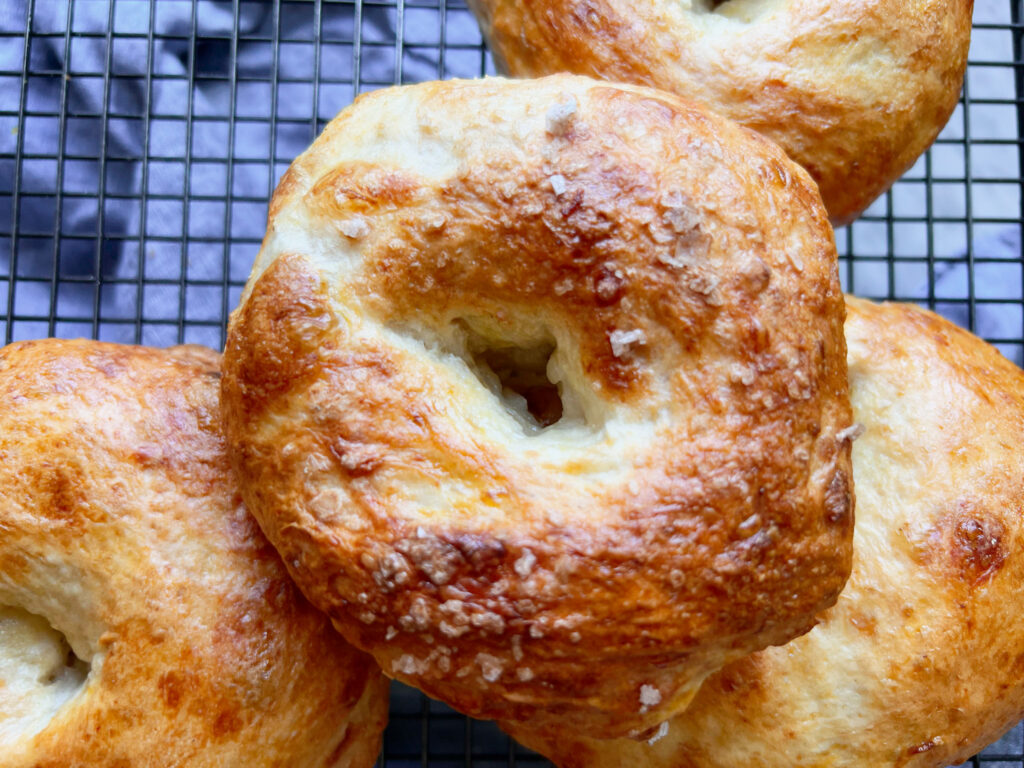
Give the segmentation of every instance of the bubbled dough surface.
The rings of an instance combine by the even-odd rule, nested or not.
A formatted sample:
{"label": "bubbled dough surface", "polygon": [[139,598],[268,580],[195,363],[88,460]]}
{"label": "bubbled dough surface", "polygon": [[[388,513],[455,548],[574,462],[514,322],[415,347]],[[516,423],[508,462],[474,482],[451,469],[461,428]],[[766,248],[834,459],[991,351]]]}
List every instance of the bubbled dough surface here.
{"label": "bubbled dough surface", "polygon": [[866,428],[853,450],[857,500],[853,573],[839,600],[814,630],[780,648],[767,649],[731,665],[707,681],[687,712],[670,722],[666,734],[652,745],[628,741],[602,742],[569,739],[564,732],[543,735],[521,728],[513,732],[526,744],[553,758],[562,768],[729,768],[740,765],[816,768],[871,765],[934,768],[961,763],[1024,717],[1024,620],[1019,609],[1024,599],[1024,455],[1024,374],[985,343],[928,311],[899,304],[878,305],[850,298],[846,326],[854,417]]}
{"label": "bubbled dough surface", "polygon": [[652,86],[695,100],[775,140],[815,178],[834,223],[848,223],[914,163],[946,123],[958,99],[966,64],[973,0],[731,0],[718,4],[681,0],[470,0],[500,68],[516,77],[533,77],[563,71]]}
{"label": "bubbled dough surface", "polygon": [[[370,94],[342,113],[285,175],[273,199],[266,238],[229,333],[225,373],[226,426],[248,502],[304,590],[355,644],[373,651],[385,670],[477,716],[564,720],[620,734],[649,727],[686,704],[701,679],[728,658],[799,633],[833,600],[847,572],[851,515],[847,445],[839,435],[849,425],[838,282],[830,227],[807,175],[761,138],[668,95],[568,76],[528,83],[494,80],[429,84]],[[545,431],[530,430],[475,374],[464,349],[471,334],[520,345],[554,341],[549,375],[561,385],[569,416]]]}
{"label": "bubbled dough surface", "polygon": [[[313,765],[372,766],[386,715],[386,689],[371,660],[342,641],[294,589],[278,559],[242,505],[232,481],[220,431],[218,397],[219,355],[201,348],[148,349],[90,342],[50,340],[15,344],[0,350],[0,649],[0,766],[130,765],[134,766]],[[84,664],[67,669],[67,644]]]}

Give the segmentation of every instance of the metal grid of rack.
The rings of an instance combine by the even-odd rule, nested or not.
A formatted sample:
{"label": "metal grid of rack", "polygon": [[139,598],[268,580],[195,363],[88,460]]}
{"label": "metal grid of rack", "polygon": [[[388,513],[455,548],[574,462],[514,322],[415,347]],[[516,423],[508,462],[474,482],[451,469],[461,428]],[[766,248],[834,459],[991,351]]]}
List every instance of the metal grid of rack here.
{"label": "metal grid of rack", "polygon": [[[0,329],[6,341],[53,335],[161,345],[189,342],[221,347],[228,313],[236,303],[264,230],[267,202],[277,179],[333,115],[361,92],[399,82],[489,74],[493,70],[473,18],[461,0],[349,0],[306,2],[212,2],[185,0],[0,0]],[[837,232],[844,288],[864,296],[921,302],[991,341],[1019,365],[1024,359],[1024,261],[1020,252],[1024,214],[1024,74],[1021,0],[977,0],[972,51],[962,102],[934,147],[856,223]],[[381,767],[548,765],[510,741],[492,724],[471,721],[409,689],[396,684]],[[967,765],[1024,767],[1024,728],[1018,726]]]}

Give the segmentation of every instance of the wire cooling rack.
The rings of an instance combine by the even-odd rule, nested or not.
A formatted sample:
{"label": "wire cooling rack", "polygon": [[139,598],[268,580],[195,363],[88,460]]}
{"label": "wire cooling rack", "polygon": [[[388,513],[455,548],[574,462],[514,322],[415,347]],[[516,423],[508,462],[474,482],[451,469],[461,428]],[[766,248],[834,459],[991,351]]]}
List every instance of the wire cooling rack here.
{"label": "wire cooling rack", "polygon": [[[234,307],[263,233],[267,202],[278,177],[332,116],[360,92],[398,82],[476,76],[493,71],[475,23],[461,0],[342,0],[338,2],[192,2],[188,0],[0,0],[0,329],[6,341],[55,335],[166,345],[185,341],[222,347],[227,313]],[[1024,260],[1021,255],[1024,100],[1021,2],[976,0],[974,39],[963,97],[951,121],[929,153],[855,224],[837,232],[844,288],[864,296],[917,301],[987,338],[1019,365],[1024,357]],[[493,724],[469,721],[413,690],[395,685],[381,767],[548,765],[510,741]],[[966,765],[1024,767],[1024,730],[1019,726]]]}

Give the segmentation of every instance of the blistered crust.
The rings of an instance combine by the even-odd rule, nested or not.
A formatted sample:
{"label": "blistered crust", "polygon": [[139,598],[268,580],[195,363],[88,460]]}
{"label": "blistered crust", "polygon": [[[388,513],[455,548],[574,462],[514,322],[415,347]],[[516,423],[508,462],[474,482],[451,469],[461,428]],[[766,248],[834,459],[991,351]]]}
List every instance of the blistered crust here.
{"label": "blistered crust", "polygon": [[564,732],[513,729],[521,741],[553,758],[562,768],[730,768],[741,765],[787,768],[853,768],[867,765],[929,768],[961,764],[1024,717],[1024,620],[1019,609],[1024,595],[1024,374],[989,345],[928,311],[902,304],[873,304],[850,297],[846,325],[853,410],[864,431],[853,447],[857,505],[853,572],[837,603],[812,631],[781,648],[768,649],[730,665],[707,681],[685,714],[669,722],[663,737],[652,745],[626,740],[603,742],[567,738]]}
{"label": "blistered crust", "polygon": [[[330,614],[348,640],[373,653],[386,672],[477,716],[568,724],[601,735],[639,734],[684,707],[704,677],[728,660],[808,630],[817,612],[833,602],[849,571],[852,515],[843,316],[831,231],[811,180],[773,145],[697,107],[652,91],[558,76],[529,84],[496,80],[431,84],[374,93],[343,112],[286,174],[273,200],[266,239],[229,330],[223,394],[230,447],[250,505],[308,598]],[[542,430],[509,407],[473,353],[480,345],[552,348],[546,374],[560,387],[564,418]]]}
{"label": "blistered crust", "polygon": [[778,142],[816,181],[834,224],[848,223],[903,174],[932,143],[957,104],[966,65],[973,0],[846,0],[731,0],[719,3],[695,0],[470,0],[499,68],[511,75],[530,78],[563,71],[656,87],[702,103]]}
{"label": "blistered crust", "polygon": [[77,657],[91,668],[80,690],[48,721],[20,733],[1,730],[2,766],[372,766],[387,713],[387,687],[372,660],[343,641],[292,585],[277,555],[246,511],[233,483],[220,427],[218,354],[195,346],[158,350],[85,341],[47,340],[9,345],[0,352],[0,604],[37,616],[64,635]]}

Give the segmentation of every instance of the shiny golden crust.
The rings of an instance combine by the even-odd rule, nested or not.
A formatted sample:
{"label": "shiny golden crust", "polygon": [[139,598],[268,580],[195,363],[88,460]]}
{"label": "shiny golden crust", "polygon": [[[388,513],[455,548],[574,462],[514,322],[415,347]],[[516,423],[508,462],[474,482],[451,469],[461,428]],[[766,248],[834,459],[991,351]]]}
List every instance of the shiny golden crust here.
{"label": "shiny golden crust", "polygon": [[833,223],[849,223],[894,182],[929,147],[950,116],[958,99],[966,64],[974,0],[728,0],[470,0],[500,69],[513,76],[532,77],[563,71],[660,88],[697,101],[775,140],[816,179]]}
{"label": "shiny golden crust", "polygon": [[[82,341],[49,340],[8,345],[0,353],[0,634],[10,642],[0,643],[0,766],[371,766],[375,760],[387,709],[386,685],[370,659],[344,642],[294,588],[277,556],[246,511],[232,482],[220,428],[218,397],[219,355],[196,346],[159,350]],[[73,651],[92,669],[59,710],[39,717],[21,707],[9,684],[24,676],[17,666],[45,656],[50,630],[46,622],[65,636]],[[35,681],[23,698],[44,701],[50,678]]]}
{"label": "shiny golden crust", "polygon": [[[223,392],[229,444],[250,505],[304,591],[354,644],[372,652],[387,672],[477,716],[559,723],[606,736],[642,732],[684,707],[703,678],[728,660],[808,630],[816,613],[833,602],[849,571],[852,519],[843,318],[831,232],[812,182],[772,144],[665,93],[564,76],[528,83],[500,81],[434,83],[373,93],[343,112],[286,174],[272,201],[268,235],[229,331]],[[532,364],[560,389],[563,418],[545,429],[536,426],[487,361],[501,353],[519,370]]]}
{"label": "shiny golden crust", "polygon": [[857,507],[853,572],[843,594],[814,630],[782,648],[770,648],[731,665],[707,681],[687,712],[671,722],[666,736],[651,746],[631,741],[599,742],[517,731],[524,742],[553,757],[564,768],[732,768],[736,766],[803,768],[890,766],[933,768],[961,763],[1024,717],[1024,458],[1024,374],[982,341],[931,313],[914,307],[849,299],[847,325],[851,388],[856,420],[867,429],[853,446]]}

